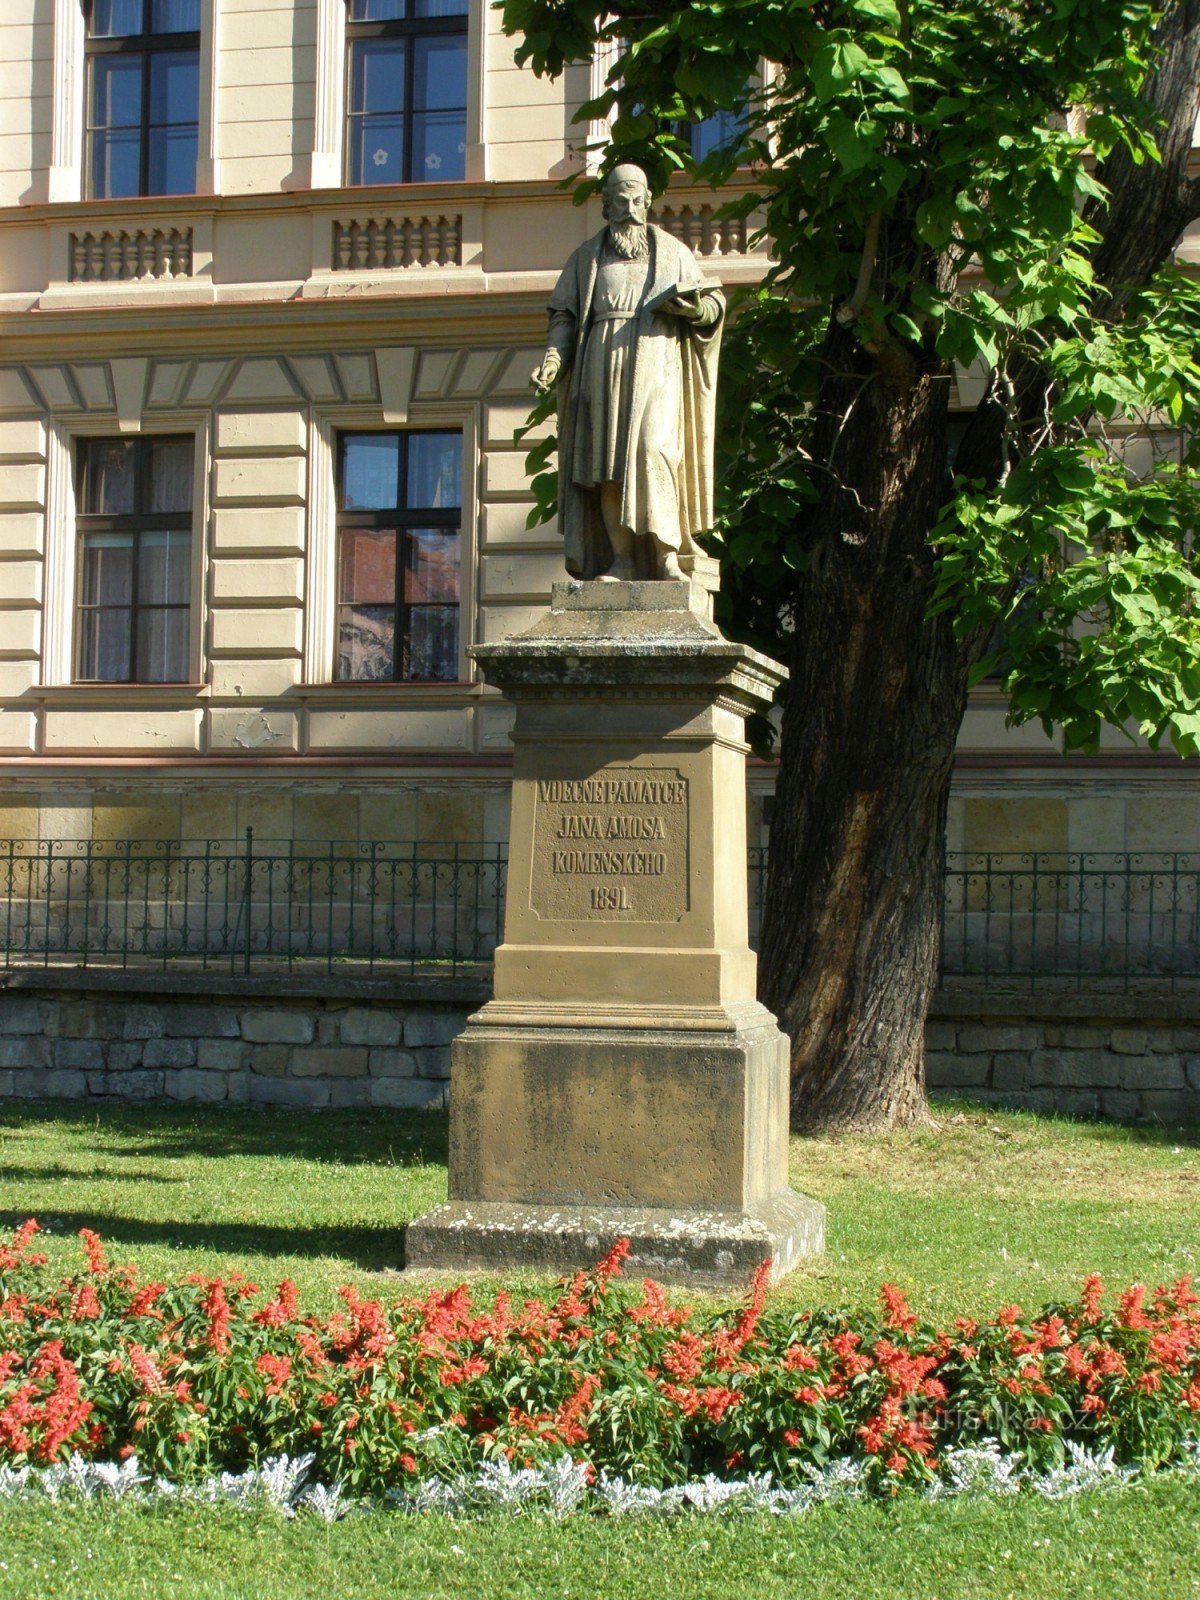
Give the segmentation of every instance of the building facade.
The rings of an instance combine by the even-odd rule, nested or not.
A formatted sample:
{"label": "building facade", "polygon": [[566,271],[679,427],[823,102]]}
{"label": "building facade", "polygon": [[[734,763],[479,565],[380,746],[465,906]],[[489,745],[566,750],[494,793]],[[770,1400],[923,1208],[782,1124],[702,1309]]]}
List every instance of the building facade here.
{"label": "building facade", "polygon": [[[525,420],[557,267],[601,221],[597,202],[576,208],[561,183],[585,161],[574,113],[594,92],[587,70],[547,85],[519,68],[486,0],[8,0],[0,17],[0,839],[192,841],[255,836],[276,841],[501,841],[507,832],[509,711],[472,669],[468,647],[527,627],[565,573],[555,527],[527,528],[531,497],[515,429]],[[981,688],[963,726],[948,845],[954,851],[1184,851],[1200,845],[1195,767],[1112,735],[1098,757],[1070,757],[1037,729],[1007,730],[1000,693]],[[712,276],[731,286],[763,269],[741,230],[714,222],[710,193],[680,184],[659,203],[656,220],[687,238]],[[752,817],[760,817],[773,773],[751,769]]]}

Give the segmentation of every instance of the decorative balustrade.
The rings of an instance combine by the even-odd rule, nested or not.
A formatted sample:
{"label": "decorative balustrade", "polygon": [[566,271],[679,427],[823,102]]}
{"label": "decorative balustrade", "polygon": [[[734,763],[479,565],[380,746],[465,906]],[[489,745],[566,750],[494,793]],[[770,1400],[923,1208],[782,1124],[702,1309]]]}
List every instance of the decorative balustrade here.
{"label": "decorative balustrade", "polygon": [[70,279],[72,283],[186,278],[193,274],[193,229],[179,228],[70,233]]}
{"label": "decorative balustrade", "polygon": [[457,266],[462,261],[462,218],[460,214],[413,217],[372,217],[337,220],[333,223],[333,268],[337,271]]}
{"label": "decorative balustrade", "polygon": [[748,228],[745,219],[716,217],[712,204],[684,205],[663,206],[651,214],[651,220],[690,248],[699,258],[748,254]]}

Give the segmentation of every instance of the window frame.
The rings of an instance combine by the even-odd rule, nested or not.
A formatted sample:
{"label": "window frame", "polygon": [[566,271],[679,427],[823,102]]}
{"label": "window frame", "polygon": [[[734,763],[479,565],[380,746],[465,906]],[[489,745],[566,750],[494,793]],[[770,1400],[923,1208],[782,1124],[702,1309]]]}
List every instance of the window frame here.
{"label": "window frame", "polygon": [[[153,0],[140,0],[142,32],[136,35],[94,37],[91,31],[95,0],[86,0],[84,11],[84,61],[83,154],[84,197],[93,200],[125,200],[153,197],[148,187],[151,140],[150,74],[152,59],[159,54],[193,52],[197,58],[196,157],[191,189],[178,192],[182,195],[196,194],[201,153],[203,79],[205,62],[202,47],[204,0],[200,0],[200,28],[184,33],[158,33],[145,31]],[[135,196],[100,196],[95,192],[94,137],[99,130],[93,124],[94,92],[94,63],[103,56],[122,55],[141,55],[141,83],[138,190]]]}
{"label": "window frame", "polygon": [[[72,474],[74,498],[74,595],[71,646],[71,682],[76,685],[116,685],[127,687],[189,685],[195,620],[196,464],[195,436],[187,431],[135,435],[91,434],[76,439]],[[88,534],[132,534],[130,600],[128,606],[119,608],[128,612],[128,676],[124,678],[85,677],[82,672],[83,624],[86,611],[116,608],[84,603],[82,597],[86,575],[85,541]],[[107,514],[85,512],[85,483],[88,452],[97,446],[116,443],[133,448],[135,503],[140,509],[149,499],[151,476],[149,469],[153,446],[166,439],[193,442],[190,505],[178,511],[155,513],[139,509],[131,513]],[[184,601],[142,606],[138,597],[142,533],[181,532],[186,521],[189,546],[187,558],[188,598]],[[138,623],[140,610],[186,612],[184,677],[154,680],[138,675]]]}
{"label": "window frame", "polygon": [[[403,142],[403,171],[397,182],[407,184],[418,182],[461,182],[466,180],[470,146],[471,100],[470,5],[462,11],[445,16],[423,18],[412,16],[373,22],[354,21],[351,15],[353,0],[344,0],[345,26],[343,135],[345,144],[343,180],[346,187],[375,187],[359,173],[357,180],[353,176],[356,144],[355,129],[370,114],[353,111],[354,77],[354,46],[364,40],[379,38],[400,38],[406,40],[431,36],[461,36],[464,50],[464,151],[463,176],[457,179],[413,177],[414,66],[416,50],[406,45],[404,57]],[[415,0],[405,0],[406,14]]]}
{"label": "window frame", "polygon": [[[463,426],[431,424],[400,427],[357,426],[350,424],[337,426],[334,437],[333,640],[332,682],[337,685],[379,684],[419,688],[460,683],[466,591],[465,556],[467,433]],[[342,534],[344,529],[397,533],[393,581],[393,671],[389,678],[371,679],[339,676],[340,646],[340,614],[344,604],[340,579]],[[346,440],[366,435],[407,440],[415,435],[444,435],[458,439],[460,452],[460,504],[453,508],[410,508],[406,506],[409,471],[409,454],[407,442],[400,448],[395,508],[344,509]],[[456,602],[431,602],[458,614],[453,678],[415,678],[400,675],[409,634],[409,613],[419,605],[404,598],[404,579],[411,547],[410,532],[431,529],[458,534],[458,593]]]}

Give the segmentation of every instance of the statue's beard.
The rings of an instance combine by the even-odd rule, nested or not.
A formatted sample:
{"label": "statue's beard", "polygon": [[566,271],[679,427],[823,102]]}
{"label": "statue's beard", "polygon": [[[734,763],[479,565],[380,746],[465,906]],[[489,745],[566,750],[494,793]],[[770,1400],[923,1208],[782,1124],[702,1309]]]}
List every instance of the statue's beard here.
{"label": "statue's beard", "polygon": [[648,228],[646,224],[633,221],[619,223],[609,222],[608,227],[608,239],[614,254],[620,259],[632,261],[647,261],[649,257]]}

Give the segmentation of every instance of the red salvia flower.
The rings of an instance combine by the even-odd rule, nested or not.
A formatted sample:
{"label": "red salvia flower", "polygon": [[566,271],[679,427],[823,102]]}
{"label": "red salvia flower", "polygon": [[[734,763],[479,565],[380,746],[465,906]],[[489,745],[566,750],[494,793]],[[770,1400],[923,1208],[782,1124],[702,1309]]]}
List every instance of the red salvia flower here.
{"label": "red salvia flower", "polygon": [[298,1298],[296,1286],[291,1280],[285,1279],[279,1283],[276,1295],[267,1305],[253,1315],[252,1321],[265,1327],[277,1327],[282,1326],[296,1319],[298,1310]]}
{"label": "red salvia flower", "polygon": [[101,1315],[101,1307],[93,1285],[85,1281],[72,1297],[68,1311],[68,1320],[75,1321],[95,1319]]}
{"label": "red salvia flower", "polygon": [[916,1327],[919,1319],[910,1309],[903,1293],[897,1287],[885,1282],[881,1287],[880,1294],[885,1310],[884,1320],[886,1324],[907,1332]]}
{"label": "red salvia flower", "polygon": [[622,1276],[623,1263],[631,1252],[631,1241],[627,1238],[619,1238],[597,1264],[594,1270],[594,1277],[600,1289],[605,1288],[612,1277]]}
{"label": "red salvia flower", "polygon": [[227,1355],[231,1345],[230,1332],[231,1310],[226,1296],[222,1279],[216,1277],[210,1283],[203,1300],[203,1308],[209,1320],[206,1336],[206,1344],[218,1355]]}
{"label": "red salvia flower", "polygon": [[88,1264],[88,1270],[94,1274],[104,1274],[107,1270],[107,1259],[101,1239],[93,1230],[86,1228],[81,1228],[78,1234],[83,1241]]}
{"label": "red salvia flower", "polygon": [[129,1346],[130,1366],[143,1392],[150,1395],[159,1395],[165,1392],[166,1384],[164,1377],[151,1356],[136,1342]]}
{"label": "red salvia flower", "polygon": [[1095,1325],[1100,1319],[1101,1300],[1104,1292],[1104,1284],[1100,1274],[1089,1274],[1084,1278],[1081,1299],[1084,1322]]}

